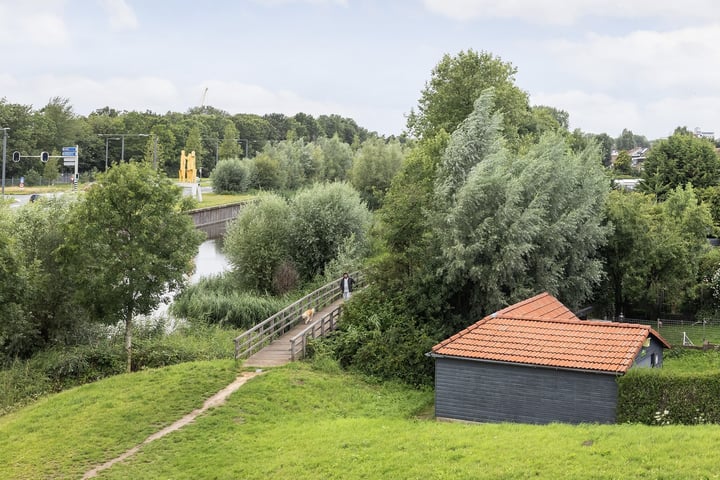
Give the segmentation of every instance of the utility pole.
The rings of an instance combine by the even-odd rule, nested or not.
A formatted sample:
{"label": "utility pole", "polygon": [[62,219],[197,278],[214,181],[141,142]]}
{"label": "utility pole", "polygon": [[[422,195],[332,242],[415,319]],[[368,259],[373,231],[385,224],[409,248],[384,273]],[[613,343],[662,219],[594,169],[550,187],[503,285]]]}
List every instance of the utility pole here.
{"label": "utility pole", "polygon": [[5,191],[6,167],[6,159],[7,137],[7,131],[11,128],[7,127],[3,127],[3,136],[2,159],[2,195],[4,199]]}

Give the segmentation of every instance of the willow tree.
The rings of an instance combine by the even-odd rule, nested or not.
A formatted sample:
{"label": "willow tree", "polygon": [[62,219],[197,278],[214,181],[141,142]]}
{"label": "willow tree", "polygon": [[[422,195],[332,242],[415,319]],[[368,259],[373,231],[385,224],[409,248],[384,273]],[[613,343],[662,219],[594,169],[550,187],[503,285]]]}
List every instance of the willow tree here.
{"label": "willow tree", "polygon": [[59,249],[59,254],[72,261],[66,262],[66,276],[73,283],[80,302],[88,307],[95,320],[111,323],[122,321],[125,327],[125,346],[127,354],[127,371],[132,369],[132,338],[133,320],[136,315],[149,314],[157,307],[167,293],[182,286],[192,268],[192,260],[204,235],[196,230],[190,217],[180,209],[182,193],[169,179],[146,164],[127,163],[122,164],[99,176],[97,181],[74,207],[68,222],[68,234],[66,244]]}

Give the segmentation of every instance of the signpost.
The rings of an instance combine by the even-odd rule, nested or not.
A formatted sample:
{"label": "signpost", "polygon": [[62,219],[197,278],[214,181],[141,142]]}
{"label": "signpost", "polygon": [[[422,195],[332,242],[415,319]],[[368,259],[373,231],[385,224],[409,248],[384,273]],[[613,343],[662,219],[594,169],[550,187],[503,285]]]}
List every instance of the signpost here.
{"label": "signpost", "polygon": [[79,176],[78,171],[78,157],[79,149],[78,144],[74,146],[64,147],[62,149],[63,166],[74,166],[73,188],[77,190]]}

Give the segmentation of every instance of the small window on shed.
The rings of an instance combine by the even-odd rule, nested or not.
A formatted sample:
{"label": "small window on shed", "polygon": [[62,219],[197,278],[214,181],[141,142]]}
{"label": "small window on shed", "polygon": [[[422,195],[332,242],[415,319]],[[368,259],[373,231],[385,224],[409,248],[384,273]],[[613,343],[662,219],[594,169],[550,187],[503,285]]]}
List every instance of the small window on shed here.
{"label": "small window on shed", "polygon": [[652,353],[650,359],[651,367],[654,368],[657,366],[658,361],[658,357],[657,353]]}

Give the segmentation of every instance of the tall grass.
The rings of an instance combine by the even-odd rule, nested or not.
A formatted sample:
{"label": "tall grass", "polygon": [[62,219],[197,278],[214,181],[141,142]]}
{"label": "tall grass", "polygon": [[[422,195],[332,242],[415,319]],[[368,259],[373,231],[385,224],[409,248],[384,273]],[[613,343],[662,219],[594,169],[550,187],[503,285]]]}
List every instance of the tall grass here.
{"label": "tall grass", "polygon": [[288,303],[287,299],[268,296],[263,296],[236,289],[231,275],[202,278],[197,284],[188,286],[184,291],[175,298],[170,310],[174,316],[187,319],[195,323],[206,323],[245,329],[250,328],[280,310]]}

